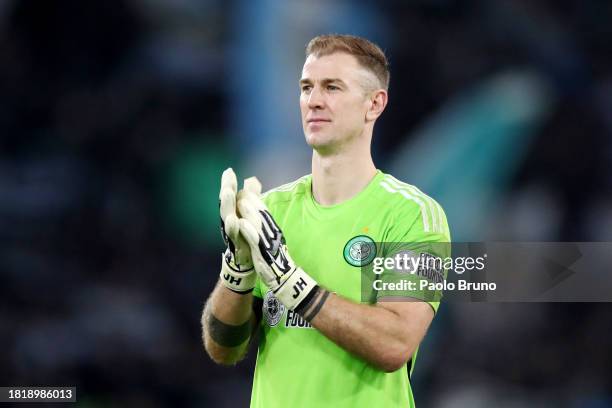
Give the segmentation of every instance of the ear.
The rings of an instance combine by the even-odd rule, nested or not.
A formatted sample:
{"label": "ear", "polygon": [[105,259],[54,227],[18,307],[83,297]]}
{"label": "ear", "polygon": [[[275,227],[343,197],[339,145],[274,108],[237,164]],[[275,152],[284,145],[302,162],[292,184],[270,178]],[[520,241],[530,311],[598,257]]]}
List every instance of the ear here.
{"label": "ear", "polygon": [[370,95],[369,107],[366,113],[366,121],[373,121],[377,119],[381,115],[385,108],[387,104],[388,100],[388,94],[386,90],[382,89],[374,90]]}

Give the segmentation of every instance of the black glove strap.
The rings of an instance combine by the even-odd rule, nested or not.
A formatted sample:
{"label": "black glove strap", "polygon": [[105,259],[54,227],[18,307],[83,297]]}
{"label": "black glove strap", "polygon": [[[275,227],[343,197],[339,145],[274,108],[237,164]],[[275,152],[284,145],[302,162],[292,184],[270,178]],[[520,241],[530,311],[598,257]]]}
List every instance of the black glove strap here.
{"label": "black glove strap", "polygon": [[305,317],[304,315],[304,320],[311,322],[314,318],[320,311],[327,300],[327,299],[331,293],[325,289],[323,294],[320,298],[317,303],[310,312]]}
{"label": "black glove strap", "polygon": [[304,317],[304,312],[308,310],[319,292],[321,289],[319,285],[316,285],[311,291],[304,299],[295,309],[295,312]]}
{"label": "black glove strap", "polygon": [[321,289],[320,285],[316,285],[310,292],[300,303],[295,309],[295,312],[304,318],[304,314],[308,310],[314,301],[317,297],[317,295]]}

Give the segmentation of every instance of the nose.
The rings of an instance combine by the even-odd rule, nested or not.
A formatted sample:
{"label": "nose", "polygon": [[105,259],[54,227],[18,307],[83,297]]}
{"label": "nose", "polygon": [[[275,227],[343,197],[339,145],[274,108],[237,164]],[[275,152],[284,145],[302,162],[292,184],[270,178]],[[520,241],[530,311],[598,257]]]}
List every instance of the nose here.
{"label": "nose", "polygon": [[324,98],[321,91],[320,91],[318,87],[314,86],[316,87],[313,87],[309,95],[308,96],[308,107],[311,109],[322,109],[324,106]]}

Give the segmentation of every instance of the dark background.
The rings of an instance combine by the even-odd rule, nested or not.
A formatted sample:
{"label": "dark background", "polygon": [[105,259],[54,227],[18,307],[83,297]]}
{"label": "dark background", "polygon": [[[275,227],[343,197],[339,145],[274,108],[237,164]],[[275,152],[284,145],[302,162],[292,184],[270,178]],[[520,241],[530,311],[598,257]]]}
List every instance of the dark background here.
{"label": "dark background", "polygon": [[[375,131],[374,150],[377,165],[436,197],[446,210],[455,240],[607,241],[612,237],[612,3],[604,1],[438,1],[284,2],[132,0],[105,1],[0,1],[0,380],[0,385],[77,385],[79,406],[245,406],[249,401],[254,355],[233,369],[213,365],[201,346],[200,308],[217,280],[222,243],[218,228],[217,199],[221,170],[232,165],[241,177],[257,174],[267,189],[309,172],[308,155],[298,118],[298,85],[304,46],[313,35],[326,32],[344,32],[368,36],[381,44],[391,61],[391,100]],[[443,305],[424,344],[413,378],[417,403],[426,407],[612,406],[611,311],[608,303]],[[431,166],[448,169],[437,179],[423,177],[409,167],[418,158],[398,154],[435,146]],[[458,163],[447,158],[471,135],[479,136]],[[482,159],[495,159],[468,176],[467,166]],[[301,154],[304,160],[274,159],[278,151]],[[455,124],[456,118],[480,125],[462,133]],[[499,106],[499,123],[492,123],[486,107]]]}

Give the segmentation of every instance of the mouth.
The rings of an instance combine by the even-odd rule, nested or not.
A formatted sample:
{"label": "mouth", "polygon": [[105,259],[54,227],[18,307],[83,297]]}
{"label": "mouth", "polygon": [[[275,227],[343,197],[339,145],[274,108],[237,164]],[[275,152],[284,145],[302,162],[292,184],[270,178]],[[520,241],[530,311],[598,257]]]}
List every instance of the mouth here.
{"label": "mouth", "polygon": [[308,118],[307,123],[312,124],[318,124],[322,123],[331,122],[331,120],[327,119],[313,118],[315,119],[309,119]]}

